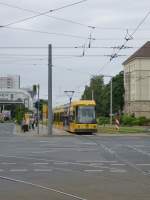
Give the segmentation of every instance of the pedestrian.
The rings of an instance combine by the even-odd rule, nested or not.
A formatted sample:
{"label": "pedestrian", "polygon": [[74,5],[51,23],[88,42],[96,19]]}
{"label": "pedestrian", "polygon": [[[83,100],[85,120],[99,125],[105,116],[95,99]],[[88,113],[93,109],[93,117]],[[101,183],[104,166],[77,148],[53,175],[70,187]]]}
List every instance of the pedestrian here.
{"label": "pedestrian", "polygon": [[36,128],[38,125],[38,117],[36,117],[35,122]]}
{"label": "pedestrian", "polygon": [[21,128],[24,133],[25,131],[25,126],[26,122],[25,124],[25,119],[23,119],[21,124]]}
{"label": "pedestrian", "polygon": [[33,118],[32,117],[31,122],[32,130],[34,130],[35,123],[35,119]]}

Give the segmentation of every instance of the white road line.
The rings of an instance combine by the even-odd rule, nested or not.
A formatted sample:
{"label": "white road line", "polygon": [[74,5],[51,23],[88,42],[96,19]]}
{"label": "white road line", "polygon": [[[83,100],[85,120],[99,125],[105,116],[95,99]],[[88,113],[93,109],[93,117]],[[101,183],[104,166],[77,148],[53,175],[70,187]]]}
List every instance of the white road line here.
{"label": "white road line", "polygon": [[107,147],[106,145],[102,144],[99,145],[107,152],[111,154],[115,154],[115,153],[112,149]]}
{"label": "white road line", "polygon": [[57,165],[68,165],[70,163],[66,162],[62,162],[64,161],[60,162],[55,162],[52,164]]}
{"label": "white road line", "polygon": [[103,172],[105,170],[100,170],[102,169],[98,170],[84,170],[84,172]]}
{"label": "white road line", "polygon": [[137,148],[130,145],[127,146],[137,152],[147,156],[150,156],[150,153],[147,152],[143,150]]}
{"label": "white road line", "polygon": [[97,151],[97,149],[86,149],[82,148],[84,149],[75,149],[75,151],[84,152],[93,151]]}
{"label": "white road line", "polygon": [[46,151],[42,151],[30,152],[33,154],[40,154],[49,153],[58,152],[58,150],[52,150],[54,149]]}
{"label": "white road line", "polygon": [[0,176],[0,179],[4,179],[5,180],[14,182],[19,183],[25,184],[28,185],[39,188],[46,190],[48,190],[62,195],[70,197],[75,199],[82,200],[87,200],[87,199],[80,197],[79,196],[68,193],[55,189],[47,187],[37,184],[35,184],[31,182],[21,180],[17,179],[15,179],[8,177]]}
{"label": "white road line", "polygon": [[125,166],[127,164],[119,163],[113,163],[110,165],[115,166]]}
{"label": "white road line", "polygon": [[[112,151],[110,147],[109,149],[108,147],[104,145],[104,148],[110,152],[112,152],[113,155],[121,161],[133,168],[145,175],[150,175],[148,174],[147,174],[140,168],[133,163],[127,160],[126,160],[120,156],[114,151]],[[127,146],[128,148],[130,147],[128,146]]]}
{"label": "white road line", "polygon": [[50,163],[31,163],[34,165],[48,165]]}
{"label": "white road line", "polygon": [[134,145],[134,147],[146,147],[143,145]]}
{"label": "white road line", "polygon": [[110,172],[113,173],[123,173],[128,172],[126,170],[122,169],[110,169]]}
{"label": "white road line", "polygon": [[35,169],[32,171],[39,172],[52,172],[52,169]]}
{"label": "white road line", "polygon": [[87,145],[98,146],[94,143],[81,143],[78,145],[82,145],[80,146],[85,145]]}
{"label": "white road line", "polygon": [[91,166],[95,166],[93,167],[99,166],[103,166],[105,164],[103,163],[92,163],[88,165]]}
{"label": "white road line", "polygon": [[13,172],[27,172],[29,170],[25,169],[11,169],[8,171]]}
{"label": "white road line", "polygon": [[135,165],[142,166],[150,166],[150,163],[144,163],[146,164],[142,163],[137,164]]}
{"label": "white road line", "polygon": [[77,161],[75,162],[84,163],[116,163],[118,161],[112,160],[111,161],[105,160],[87,160],[85,161]]}
{"label": "white road line", "polygon": [[[43,158],[38,158],[31,156],[30,157],[26,156],[22,156],[6,155],[0,154],[0,157],[7,158],[14,158],[28,160],[33,160],[31,161],[35,160],[41,162],[39,161],[52,162],[65,162],[61,160],[55,160]],[[79,160],[81,161],[69,162],[71,161],[65,161],[66,162],[70,165],[86,166],[90,165],[88,164],[90,163],[99,162],[110,163],[114,163],[118,161],[113,160],[111,161],[103,160],[104,161],[100,160],[102,161],[98,160],[83,161]]]}
{"label": "white road line", "polygon": [[3,162],[0,164],[5,165],[16,165],[16,163]]}

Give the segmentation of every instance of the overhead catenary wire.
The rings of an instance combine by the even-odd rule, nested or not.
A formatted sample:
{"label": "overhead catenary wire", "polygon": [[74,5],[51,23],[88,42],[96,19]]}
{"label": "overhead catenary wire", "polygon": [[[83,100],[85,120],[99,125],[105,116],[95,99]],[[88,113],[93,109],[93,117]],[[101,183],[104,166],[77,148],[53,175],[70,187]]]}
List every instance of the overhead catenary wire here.
{"label": "overhead catenary wire", "polygon": [[40,16],[45,15],[49,13],[51,13],[59,10],[73,6],[84,2],[88,0],[81,0],[83,1],[79,1],[74,3],[68,4],[64,6],[59,7],[54,9],[51,9],[47,11],[39,13],[39,12],[35,15],[25,18],[12,22],[8,23],[9,24],[1,25],[0,27],[2,28],[3,27],[7,27],[8,26],[17,24],[23,22],[36,18]]}
{"label": "overhead catenary wire", "polygon": [[[110,64],[113,59],[118,57],[120,51],[124,49],[124,47],[128,42],[130,39],[124,38],[125,40],[123,44],[121,45],[120,46],[120,47],[117,52],[113,53],[110,57],[109,61],[106,62],[99,70],[99,72],[103,70],[104,68]],[[128,32],[130,38],[132,38],[132,40],[135,33],[136,33],[148,17],[150,15],[150,11],[148,11],[144,17],[133,31],[130,35]]]}
{"label": "overhead catenary wire", "polygon": [[[50,32],[43,30],[31,29],[27,28],[15,27],[6,27],[0,26],[0,28],[5,29],[9,29],[28,32],[38,33],[52,35],[64,36],[65,37],[76,38],[85,40],[89,40],[89,37],[87,36],[88,37],[77,35],[65,33],[51,32]],[[91,40],[96,41],[96,40],[99,41],[97,40],[104,41],[109,41],[122,40],[122,38],[96,38],[92,37]],[[139,38],[139,40],[145,40],[145,38]]]}
{"label": "overhead catenary wire", "polygon": [[[150,15],[150,11],[148,11],[144,17],[139,23],[136,28],[135,28],[131,34],[128,35],[133,39],[134,34],[135,34],[146,20],[149,16]],[[122,44],[120,49],[118,49],[118,51],[113,55],[118,55],[118,54],[128,42],[130,40],[126,38],[125,37],[125,42]],[[112,58],[113,60],[113,57]]]}
{"label": "overhead catenary wire", "polygon": [[[43,14],[45,16],[56,20],[63,21],[69,23],[75,24],[83,27],[95,29],[113,31],[111,30],[118,31],[124,31],[128,29],[129,30],[134,30],[134,28],[124,27],[101,27],[93,25],[90,25],[79,22],[72,20],[59,17],[55,16],[52,16],[47,14]],[[12,4],[0,1],[0,5],[6,6],[12,8],[24,11],[29,13],[38,14],[42,14],[39,11],[37,11],[21,7],[17,5]],[[146,29],[140,30],[143,31],[150,31],[150,29],[148,28]],[[79,1],[78,3],[80,3]]]}
{"label": "overhead catenary wire", "polygon": [[[47,49],[47,46],[0,46],[0,49]],[[53,49],[81,49],[84,47],[81,45],[78,45],[74,46],[53,46]],[[91,46],[90,49],[118,49],[121,47],[119,46]],[[131,46],[125,46],[124,49],[128,49],[139,48],[134,46],[133,47]],[[150,47],[146,47],[149,48],[150,48]],[[88,48],[87,46],[86,48]]]}
{"label": "overhead catenary wire", "polygon": [[[14,57],[12,56],[17,57],[47,57],[47,54],[14,54],[10,53],[12,54],[5,53],[1,54],[0,52],[0,57],[4,57],[2,56],[6,57],[4,56],[9,57],[9,56],[12,57],[10,56]],[[84,56],[91,57],[109,57],[112,55],[110,54],[92,54],[94,55],[90,54],[88,54]],[[75,55],[71,54],[73,55],[69,54],[55,54],[53,55],[54,57],[57,56],[55,57],[60,56],[60,57],[63,56],[61,57],[65,56],[78,57],[82,57],[82,54],[73,54]],[[119,54],[121,55],[117,55],[120,56],[126,56],[128,55]]]}

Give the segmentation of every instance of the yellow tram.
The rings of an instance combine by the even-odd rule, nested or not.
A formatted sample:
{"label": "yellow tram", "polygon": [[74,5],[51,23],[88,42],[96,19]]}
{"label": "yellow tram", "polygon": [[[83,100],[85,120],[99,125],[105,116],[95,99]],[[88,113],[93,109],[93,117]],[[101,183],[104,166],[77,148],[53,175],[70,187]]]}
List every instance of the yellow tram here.
{"label": "yellow tram", "polygon": [[95,112],[95,105],[96,107],[95,101],[91,100],[78,100],[80,101],[75,101],[70,104],[66,104],[55,108],[53,111],[53,124],[55,128],[59,128],[74,133],[83,133],[81,132],[88,133],[92,133],[97,132],[97,128]]}

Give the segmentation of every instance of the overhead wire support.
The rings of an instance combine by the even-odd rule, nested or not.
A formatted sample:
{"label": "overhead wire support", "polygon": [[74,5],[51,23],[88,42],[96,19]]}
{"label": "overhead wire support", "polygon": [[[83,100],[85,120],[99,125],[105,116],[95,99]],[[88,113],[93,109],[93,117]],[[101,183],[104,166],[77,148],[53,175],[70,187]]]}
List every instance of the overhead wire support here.
{"label": "overhead wire support", "polygon": [[[133,36],[129,34],[129,32],[127,28],[126,33],[125,39],[128,43],[128,41],[133,39]],[[122,46],[124,46],[123,44]]]}
{"label": "overhead wire support", "polygon": [[127,28],[127,32],[126,35],[124,39],[125,39],[125,41],[121,47],[121,49],[120,47],[116,53],[111,55],[110,59],[110,63],[114,58],[118,57],[118,54],[128,42],[129,41],[133,39],[133,36],[145,21],[148,17],[150,15],[150,11],[147,12],[147,13],[137,26],[135,29],[134,31],[133,29],[133,31],[130,35]]}

